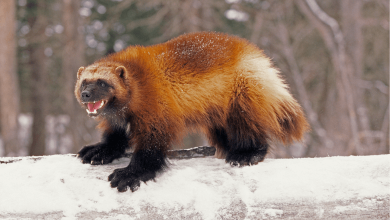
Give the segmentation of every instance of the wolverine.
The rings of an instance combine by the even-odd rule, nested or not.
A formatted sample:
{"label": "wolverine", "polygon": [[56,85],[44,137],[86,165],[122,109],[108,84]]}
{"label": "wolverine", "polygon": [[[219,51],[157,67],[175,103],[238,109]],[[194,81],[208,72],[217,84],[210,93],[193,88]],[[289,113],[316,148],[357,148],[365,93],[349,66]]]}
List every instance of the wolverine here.
{"label": "wolverine", "polygon": [[294,141],[301,141],[305,132],[309,127],[301,107],[289,92],[288,87],[271,61],[258,47],[244,39],[226,34],[210,32],[202,32],[183,35],[161,44],[150,46],[132,46],[103,58],[86,67],[80,67],[77,74],[75,94],[78,101],[88,114],[99,122],[98,126],[103,132],[101,142],[83,148],[77,153],[82,162],[94,165],[107,164],[118,158],[129,148],[133,148],[133,155],[128,166],[114,170],[108,178],[112,187],[123,193],[129,188],[132,192],[138,189],[141,181],[146,182],[153,179],[167,168],[167,152],[172,143],[181,139],[188,129],[196,129],[204,133],[208,138],[210,143],[217,148],[215,157],[222,158],[233,166],[244,166],[257,164],[264,160],[272,141],[279,141],[287,145]]}

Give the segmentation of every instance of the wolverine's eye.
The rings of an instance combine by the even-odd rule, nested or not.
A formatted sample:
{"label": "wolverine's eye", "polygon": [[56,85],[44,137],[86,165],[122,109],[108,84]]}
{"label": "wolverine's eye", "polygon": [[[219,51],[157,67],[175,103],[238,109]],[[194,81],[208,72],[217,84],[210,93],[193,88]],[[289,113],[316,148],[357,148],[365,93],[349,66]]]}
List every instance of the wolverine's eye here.
{"label": "wolverine's eye", "polygon": [[103,88],[108,86],[107,83],[101,80],[98,80],[97,84]]}

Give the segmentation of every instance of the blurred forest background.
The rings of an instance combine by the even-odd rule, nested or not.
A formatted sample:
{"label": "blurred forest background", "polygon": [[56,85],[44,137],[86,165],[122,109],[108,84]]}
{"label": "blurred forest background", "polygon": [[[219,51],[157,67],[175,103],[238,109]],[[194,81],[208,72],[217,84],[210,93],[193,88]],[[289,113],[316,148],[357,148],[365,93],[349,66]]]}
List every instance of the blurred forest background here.
{"label": "blurred forest background", "polygon": [[[79,107],[73,93],[78,68],[108,54],[119,51],[130,45],[149,45],[164,42],[181,34],[197,31],[215,31],[228,33],[245,38],[256,44],[271,57],[286,79],[295,97],[303,107],[313,130],[306,135],[304,143],[296,143],[288,148],[281,147],[279,143],[274,143],[270,157],[278,158],[295,157],[313,157],[339,155],[364,155],[389,153],[389,1],[383,0],[211,0],[0,0],[0,138],[0,156],[13,156],[75,153],[84,145],[99,141],[101,135],[95,129],[95,122]],[[191,134],[182,143],[188,147],[208,145],[201,135]]]}

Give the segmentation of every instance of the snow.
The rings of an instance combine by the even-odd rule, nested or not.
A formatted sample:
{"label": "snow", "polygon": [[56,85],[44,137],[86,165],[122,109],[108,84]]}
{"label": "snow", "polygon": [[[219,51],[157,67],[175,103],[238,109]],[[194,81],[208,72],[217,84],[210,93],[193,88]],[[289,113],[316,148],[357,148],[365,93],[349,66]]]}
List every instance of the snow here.
{"label": "snow", "polygon": [[[107,177],[114,169],[127,166],[129,158],[123,158],[108,165],[98,166],[83,164],[73,155],[55,155],[43,157],[0,158],[0,218],[10,218],[27,214],[31,216],[48,215],[71,219],[82,216],[86,213],[101,219],[145,219],[146,214],[157,216],[162,219],[180,219],[184,218],[195,219],[250,219],[273,219],[286,216],[290,213],[283,204],[293,204],[293,206],[308,202],[315,205],[312,211],[318,218],[327,215],[340,215],[351,212],[372,210],[388,206],[390,195],[390,155],[289,159],[267,159],[258,165],[239,168],[230,166],[222,160],[211,157],[181,160],[171,159],[169,169],[157,177],[155,182],[142,183],[138,191],[121,193],[110,187]],[[336,203],[330,208],[322,204]],[[12,160],[15,162],[5,163]]]}

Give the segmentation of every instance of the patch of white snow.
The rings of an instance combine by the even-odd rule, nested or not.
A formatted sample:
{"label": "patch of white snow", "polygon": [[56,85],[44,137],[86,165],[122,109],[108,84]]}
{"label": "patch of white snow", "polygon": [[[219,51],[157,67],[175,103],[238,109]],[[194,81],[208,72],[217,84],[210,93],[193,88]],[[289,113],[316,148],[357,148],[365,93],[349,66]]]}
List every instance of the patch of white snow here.
{"label": "patch of white snow", "polygon": [[[114,169],[127,166],[129,159],[124,158],[107,165],[97,166],[81,163],[79,159],[69,155],[56,155],[34,159],[29,157],[17,158],[0,158],[0,216],[22,213],[40,214],[62,212],[65,217],[73,217],[92,212],[102,219],[121,219],[117,216],[125,215],[140,219],[152,216],[169,219],[193,218],[204,219],[220,219],[224,216],[230,216],[234,219],[255,219],[258,214],[267,219],[287,215],[282,206],[276,206],[272,204],[295,204],[301,201],[310,201],[314,204],[328,203],[334,201],[346,201],[359,198],[360,203],[336,206],[331,211],[336,214],[341,214],[349,210],[363,211],[382,205],[383,201],[370,198],[390,198],[390,155],[370,156],[362,156],[295,159],[267,159],[258,165],[240,168],[232,167],[223,160],[211,157],[182,160],[171,159],[170,168],[152,181],[142,183],[138,191],[121,193],[110,187],[107,177]],[[320,217],[324,216],[324,208],[316,206],[314,214]],[[4,163],[11,160],[21,160],[11,163]],[[103,217],[98,213],[106,213]]]}

